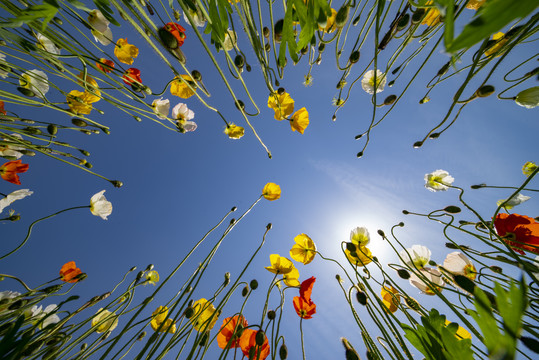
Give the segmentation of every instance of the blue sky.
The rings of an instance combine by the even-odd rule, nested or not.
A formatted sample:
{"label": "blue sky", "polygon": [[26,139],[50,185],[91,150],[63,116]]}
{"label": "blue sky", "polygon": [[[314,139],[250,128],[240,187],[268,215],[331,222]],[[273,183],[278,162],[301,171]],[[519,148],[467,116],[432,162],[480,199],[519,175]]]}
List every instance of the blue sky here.
{"label": "blue sky", "polygon": [[[426,219],[402,214],[402,209],[423,213],[457,203],[457,191],[433,193],[424,188],[424,174],[444,168],[456,179],[454,185],[467,188],[465,197],[485,218],[493,215],[497,200],[510,196],[510,190],[468,190],[470,185],[484,182],[494,185],[518,186],[524,179],[520,169],[526,161],[537,161],[537,110],[528,110],[494,96],[469,103],[455,124],[437,140],[428,141],[418,150],[411,146],[441,120],[453,95],[465,76],[461,73],[433,90],[430,103],[419,105],[427,82],[449,58],[439,51],[391,114],[372,132],[372,139],[362,159],[355,158],[364,143],[353,138],[366,129],[372,115],[371,97],[356,84],[345,107],[339,111],[336,122],[331,121],[338,77],[331,50],[325,52],[322,63],[313,69],[313,86],[302,86],[307,69],[304,58],[296,67],[288,64],[282,84],[295,100],[296,108],[307,107],[311,122],[304,135],[291,131],[288,123],[273,120],[273,111],[266,106],[268,91],[241,34],[239,43],[254,69],[243,74],[262,114],[250,120],[274,156],[270,160],[246,126],[207,59],[203,56],[190,27],[181,19],[180,24],[187,28],[187,40],[182,48],[187,58],[187,68],[202,71],[204,85],[213,93],[208,103],[222,110],[228,120],[246,127],[246,134],[241,140],[230,140],[223,134],[224,123],[194,98],[184,101],[165,92],[172,105],[185,101],[194,112],[198,128],[194,133],[178,134],[146,120],[140,123],[107,105],[104,115],[91,114],[111,128],[111,135],[65,134],[66,141],[90,151],[94,171],[124,182],[120,190],[105,181],[42,156],[22,158],[31,168],[21,176],[21,187],[3,181],[0,191],[6,193],[25,187],[35,194],[10,206],[23,216],[19,222],[0,224],[3,254],[22,241],[31,221],[69,207],[89,204],[90,196],[103,189],[115,208],[107,221],[92,216],[88,209],[71,211],[36,225],[28,243],[16,254],[2,261],[2,272],[18,275],[33,287],[55,278],[62,264],[73,259],[89,277],[72,291],[84,300],[111,289],[133,265],[143,270],[151,262],[163,278],[187,252],[232,206],[238,206],[238,216],[258,198],[266,181],[280,184],[283,196],[276,202],[261,201],[227,238],[194,298],[209,297],[227,271],[236,276],[260,242],[267,223],[274,224],[264,246],[247,273],[245,280],[258,279],[260,286],[247,307],[246,318],[256,324],[272,274],[263,269],[273,252],[287,257],[295,236],[304,232],[312,238],[322,254],[344,261],[339,242],[348,240],[351,228],[365,225],[371,233],[371,250],[383,263],[398,262],[396,255],[375,234],[379,228],[389,233],[391,226],[403,220],[406,224],[397,237],[406,245],[424,244],[433,251],[433,260],[441,263],[450,250],[445,248],[440,225]],[[308,266],[297,264],[302,280],[314,275],[317,279],[312,296],[318,307],[316,316],[303,324],[308,359],[328,359],[344,353],[338,338],[345,336],[364,354],[359,331],[354,324],[334,277],[340,270],[318,258]],[[141,68],[144,84],[159,90],[173,75],[155,62],[155,55],[127,24],[113,28],[115,39],[126,37],[141,50],[133,66]],[[295,290],[288,291],[283,329],[292,360],[299,357],[299,319],[291,307]],[[502,90],[506,86],[501,80],[506,71],[534,52],[532,42],[515,51],[489,83]],[[33,119],[44,117],[68,124],[69,116],[58,113],[18,108],[16,112]],[[196,255],[160,296],[170,295],[201,259]],[[353,67],[351,78],[358,77],[374,53],[368,37],[360,62]],[[531,216],[537,215],[539,208],[531,193],[532,198],[514,211]],[[377,97],[380,103],[386,95],[401,93],[407,75],[402,76],[392,89],[388,87]],[[402,285],[420,302],[433,302],[403,281]],[[380,69],[394,49],[392,43],[378,58]],[[7,280],[0,285],[0,290],[18,290],[16,284]],[[153,291],[152,287],[138,290],[140,302]],[[229,307],[242,301],[238,292]],[[15,91],[14,87],[1,84],[3,90]],[[213,335],[223,320],[219,318]],[[462,218],[473,219],[469,213]]]}

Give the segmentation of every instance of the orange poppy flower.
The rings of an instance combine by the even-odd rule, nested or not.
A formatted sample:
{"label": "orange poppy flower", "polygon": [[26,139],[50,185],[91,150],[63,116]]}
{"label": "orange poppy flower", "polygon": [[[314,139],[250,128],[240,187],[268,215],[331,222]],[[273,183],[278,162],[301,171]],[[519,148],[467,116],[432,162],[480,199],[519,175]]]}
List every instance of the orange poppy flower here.
{"label": "orange poppy flower", "polygon": [[7,113],[4,107],[4,102],[0,100],[0,115],[6,115]]}
{"label": "orange poppy flower", "polygon": [[316,312],[316,306],[311,299],[311,294],[314,283],[316,279],[315,277],[311,277],[301,283],[300,290],[300,296],[293,297],[293,304],[297,314],[304,319],[310,319]]}
{"label": "orange poppy flower", "polygon": [[240,346],[239,338],[243,332],[244,328],[248,326],[248,323],[242,315],[235,315],[237,316],[225,318],[217,336],[218,346],[223,349],[228,348],[235,348]]}
{"label": "orange poppy flower", "polygon": [[14,184],[21,185],[21,183],[17,174],[18,173],[26,172],[30,166],[27,164],[22,164],[22,160],[17,160],[15,161],[10,161],[0,166],[0,176],[5,180],[9,182]]}
{"label": "orange poppy flower", "polygon": [[62,266],[59,273],[62,281],[67,282],[74,283],[78,281],[75,277],[82,273],[80,269],[76,267],[76,263],[74,261],[70,261]]}
{"label": "orange poppy flower", "polygon": [[532,218],[524,215],[514,214],[508,214],[502,213],[497,215],[494,221],[494,225],[499,236],[516,251],[521,254],[525,254],[523,250],[539,254],[539,223]]}
{"label": "orange poppy flower", "polygon": [[[240,347],[244,355],[250,359],[255,359],[264,360],[268,357],[270,353],[270,349],[268,339],[264,333],[264,343],[260,346],[256,344],[256,335],[258,331],[251,329],[245,329],[242,334],[239,341]],[[251,351],[253,352],[254,356],[248,357]],[[250,350],[253,348],[254,350]]]}
{"label": "orange poppy flower", "polygon": [[142,81],[140,76],[141,72],[139,69],[135,68],[130,68],[124,73],[122,78],[125,84],[130,85],[136,84],[137,85],[142,84]]}
{"label": "orange poppy flower", "polygon": [[99,61],[96,62],[96,65],[102,72],[106,73],[110,73],[115,67],[115,66],[114,62],[108,59],[102,58],[100,58]]}
{"label": "orange poppy flower", "polygon": [[170,33],[177,41],[177,47],[181,47],[182,46],[184,42],[186,37],[184,28],[178,24],[172,22],[168,22],[164,27],[164,29]]}

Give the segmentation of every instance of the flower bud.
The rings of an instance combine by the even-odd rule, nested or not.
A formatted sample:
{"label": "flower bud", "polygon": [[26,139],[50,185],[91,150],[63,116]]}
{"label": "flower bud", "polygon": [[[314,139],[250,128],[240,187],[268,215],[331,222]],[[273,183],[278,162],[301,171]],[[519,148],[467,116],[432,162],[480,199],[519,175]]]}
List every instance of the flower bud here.
{"label": "flower bud", "polygon": [[386,97],[383,103],[385,105],[390,105],[394,103],[397,98],[397,96],[395,95],[388,95],[390,96]]}
{"label": "flower bud", "polygon": [[161,41],[165,47],[171,50],[177,49],[179,46],[177,39],[175,38],[173,34],[172,34],[163,27],[158,30],[158,35]]}
{"label": "flower bud", "polygon": [[123,182],[116,180],[112,180],[111,183],[112,183],[114,187],[119,188],[123,186]]}
{"label": "flower bud", "polygon": [[87,168],[90,169],[94,166],[89,162],[85,161],[83,165]]}
{"label": "flower bud", "polygon": [[383,230],[379,229],[377,232],[379,236],[380,235],[381,237],[385,237],[385,234]]}
{"label": "flower bud", "polygon": [[359,356],[353,347],[347,339],[343,337],[341,340],[342,343],[345,348],[345,359],[348,360],[360,360]]}
{"label": "flower bud", "polygon": [[320,43],[318,47],[318,49],[319,53],[323,53],[325,49],[325,45],[326,47],[325,43]]}
{"label": "flower bud", "polygon": [[421,308],[418,302],[414,299],[410,297],[405,297],[404,300],[406,305],[410,308],[415,311],[419,311]]}
{"label": "flower bud", "polygon": [[185,317],[188,319],[190,319],[194,314],[194,308],[190,306],[189,307],[188,306],[184,312]]}
{"label": "flower bud", "polygon": [[409,22],[410,18],[409,14],[405,13],[399,20],[397,26],[397,31],[400,31],[407,27]]}
{"label": "flower bud", "polygon": [[88,125],[84,120],[76,118],[72,118],[71,121],[73,125],[81,127],[86,127]]}
{"label": "flower bud", "polygon": [[256,290],[258,287],[258,281],[255,279],[253,279],[250,283],[250,285],[249,285],[252,290]]}
{"label": "flower bud", "polygon": [[225,276],[224,285],[225,286],[227,286],[230,282],[230,272],[226,272],[224,278]]}
{"label": "flower bud", "polygon": [[335,24],[337,28],[338,29],[342,29],[345,25],[348,20],[349,12],[349,8],[348,3],[345,3],[339,10],[337,13],[335,20]]}
{"label": "flower bud", "polygon": [[483,183],[483,184],[472,185],[471,188],[472,189],[478,189],[484,187],[486,187],[486,184]]}
{"label": "flower bud", "polygon": [[288,355],[288,352],[287,347],[284,343],[280,346],[279,351],[279,356],[281,360],[283,360],[287,359]]}
{"label": "flower bud", "polygon": [[349,59],[350,63],[354,64],[358,62],[360,57],[360,53],[359,50],[355,50],[357,51],[352,52]]}
{"label": "flower bud", "polygon": [[493,86],[489,85],[484,85],[477,90],[475,94],[476,95],[479,97],[487,97],[491,95],[495,92],[495,88]]}
{"label": "flower bud", "polygon": [[413,13],[412,17],[412,21],[411,19],[412,24],[416,24],[421,21],[423,17],[425,14],[425,9],[423,8],[419,8]]}
{"label": "flower bud", "polygon": [[263,29],[263,35],[265,38],[269,38],[270,32],[269,28],[265,26]]}
{"label": "flower bud", "polygon": [[55,293],[61,289],[62,287],[62,285],[54,285],[47,287],[41,290],[39,291],[44,293],[49,294]]}
{"label": "flower bud", "polygon": [[472,294],[474,293],[475,286],[476,286],[474,282],[467,277],[463,275],[453,275],[453,279],[454,281],[459,287]]}
{"label": "flower bud", "polygon": [[198,345],[202,347],[203,346],[205,346],[208,340],[209,336],[209,331],[205,331],[200,340]]}
{"label": "flower bud", "polygon": [[411,276],[409,272],[407,270],[403,269],[399,269],[398,271],[397,269],[397,273],[399,277],[406,280],[410,278]]}
{"label": "flower bud", "polygon": [[498,266],[493,265],[489,267],[491,271],[492,270],[494,272],[501,274],[503,273],[503,269],[502,268]]}
{"label": "flower bud", "polygon": [[268,319],[270,320],[274,320],[276,316],[276,314],[274,310],[269,310],[267,314]]}
{"label": "flower bud", "polygon": [[272,228],[272,223],[268,223],[266,226],[266,229],[269,230]]}
{"label": "flower bud", "polygon": [[235,105],[237,109],[241,111],[244,110],[245,106],[243,102],[244,101],[238,100],[236,100]]}
{"label": "flower bud", "polygon": [[240,69],[243,68],[244,64],[244,60],[242,55],[238,54],[235,58],[234,63],[236,66],[236,67]]}
{"label": "flower bud", "polygon": [[356,245],[354,243],[350,242],[346,242],[346,249],[351,252],[355,252],[357,249],[356,250]]}
{"label": "flower bud", "polygon": [[50,135],[54,135],[56,134],[58,129],[57,130],[57,126],[53,124],[49,124],[47,127],[47,130]]}
{"label": "flower bud", "polygon": [[139,341],[143,340],[143,339],[146,335],[147,334],[146,331],[144,331],[137,337],[137,341]]}
{"label": "flower bud", "polygon": [[25,96],[30,97],[34,97],[36,96],[34,92],[32,90],[22,87],[17,87],[17,90],[23,94]]}
{"label": "flower bud", "polygon": [[12,222],[20,220],[20,218],[21,218],[19,214],[16,214],[11,216],[7,219],[10,221],[14,221]]}
{"label": "flower bud", "polygon": [[264,343],[266,338],[265,334],[263,330],[258,330],[255,336],[255,342],[258,346],[262,346]]}
{"label": "flower bud", "polygon": [[28,300],[26,299],[20,299],[12,303],[8,308],[8,310],[16,310],[20,308],[25,306],[28,302]]}
{"label": "flower bud", "polygon": [[191,75],[195,81],[201,81],[202,79],[202,77],[201,73],[197,70],[193,70],[191,73]]}
{"label": "flower bud", "polygon": [[366,294],[362,291],[358,291],[356,294],[356,298],[359,303],[364,306],[367,304],[367,298]]}
{"label": "flower bud", "polygon": [[281,19],[277,21],[274,26],[274,40],[279,43],[280,42],[282,38],[282,34],[284,22],[284,19]]}
{"label": "flower bud", "polygon": [[413,144],[413,148],[420,148],[423,144],[423,142],[422,141],[418,141]]}
{"label": "flower bud", "polygon": [[357,158],[361,158],[363,155],[363,151],[361,151],[357,153],[356,156]]}
{"label": "flower bud", "polygon": [[246,285],[242,290],[242,296],[244,297],[248,295],[249,291],[249,287]]}

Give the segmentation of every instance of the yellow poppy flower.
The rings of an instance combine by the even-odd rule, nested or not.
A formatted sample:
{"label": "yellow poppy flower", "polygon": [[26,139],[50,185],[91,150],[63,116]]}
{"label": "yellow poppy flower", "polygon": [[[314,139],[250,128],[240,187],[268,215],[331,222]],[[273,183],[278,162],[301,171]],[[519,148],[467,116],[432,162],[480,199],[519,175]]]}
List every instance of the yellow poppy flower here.
{"label": "yellow poppy flower", "polygon": [[[177,77],[175,77],[179,80],[173,80],[170,86],[170,91],[172,95],[180,97],[185,99],[189,98],[195,94],[193,90],[184,82]],[[180,75],[192,88],[196,88],[196,84],[193,82],[192,78],[188,75]]]}
{"label": "yellow poppy flower", "polygon": [[280,95],[276,92],[269,96],[268,101],[268,107],[274,110],[275,112],[274,118],[277,120],[282,120],[289,117],[293,113],[294,109],[294,101],[288,93],[284,92]]}
{"label": "yellow poppy flower", "polygon": [[77,90],[72,90],[66,97],[68,105],[71,111],[76,114],[83,114],[88,115],[93,108],[92,103],[97,101],[100,98],[87,92],[81,92]]}
{"label": "yellow poppy flower", "polygon": [[262,194],[264,198],[270,201],[273,201],[279,199],[281,195],[281,190],[280,186],[274,183],[268,182],[264,187],[262,191]]}
{"label": "yellow poppy flower", "polygon": [[244,136],[244,132],[245,132],[244,128],[240,126],[238,126],[232,123],[231,123],[225,128],[224,132],[229,138],[234,139],[239,139]]}
{"label": "yellow poppy flower", "polygon": [[528,161],[523,165],[522,170],[523,174],[527,177],[529,177],[537,168],[537,164]]}
{"label": "yellow poppy flower", "polygon": [[484,4],[486,0],[469,0],[465,7],[468,9],[477,10]]}
{"label": "yellow poppy flower", "polygon": [[505,39],[504,36],[505,34],[502,32],[498,32],[492,36],[492,40],[496,41],[496,43],[488,48],[484,53],[486,57],[488,57],[496,53],[498,53],[495,57],[499,57],[503,54],[498,52],[508,41],[508,39]]}
{"label": "yellow poppy flower", "polygon": [[206,298],[202,298],[193,303],[193,308],[195,311],[194,315],[190,319],[190,320],[195,330],[200,331],[211,330],[214,326],[217,320],[217,314],[213,315],[216,311],[216,310],[213,304],[205,299]]}
{"label": "yellow poppy flower", "polygon": [[277,254],[271,254],[270,256],[270,260],[271,266],[269,267],[265,267],[265,269],[273,273],[278,274],[287,274],[293,270],[295,268],[292,262],[288,259],[284,257],[282,257]]}
{"label": "yellow poppy flower", "polygon": [[291,127],[292,131],[297,131],[302,134],[309,124],[309,116],[308,112],[305,107],[303,107],[292,115]]}
{"label": "yellow poppy flower", "polygon": [[[470,333],[465,329],[459,326],[455,334],[456,337],[462,339],[471,339],[472,337]],[[451,321],[447,320],[446,319],[445,324],[446,328],[448,325],[452,323]]]}
{"label": "yellow poppy flower", "polygon": [[[431,7],[433,8],[429,8],[426,10],[426,14],[421,23],[421,25],[426,25],[430,27],[433,26],[437,25],[440,21],[440,14],[439,10],[435,7]],[[425,4],[428,5],[432,5],[434,1],[429,1]]]}
{"label": "yellow poppy flower", "polygon": [[139,50],[137,47],[131,44],[128,44],[127,39],[119,39],[116,44],[114,51],[115,56],[117,57],[120,62],[130,65],[133,64],[135,58],[138,56]]}
{"label": "yellow poppy flower", "polygon": [[335,9],[331,8],[331,15],[328,19],[327,17],[327,22],[325,27],[320,27],[319,25],[319,30],[323,31],[326,33],[330,33],[334,32],[337,28],[335,24],[335,23],[337,12]]}
{"label": "yellow poppy flower", "polygon": [[372,262],[372,254],[370,250],[366,247],[365,246],[361,247],[356,246],[356,250],[353,254],[347,249],[345,249],[345,254],[350,262],[355,265],[361,267],[366,265]]}
{"label": "yellow poppy flower", "polygon": [[300,286],[299,277],[299,271],[292,265],[293,266],[292,270],[288,273],[283,275],[283,279],[284,283],[288,286],[295,287]]}
{"label": "yellow poppy flower", "polygon": [[115,313],[111,312],[107,310],[103,310],[103,308],[100,308],[92,319],[91,325],[95,328],[96,333],[103,333],[107,331],[112,331],[117,327],[118,323],[118,318]]}
{"label": "yellow poppy flower", "polygon": [[159,275],[157,271],[153,270],[151,271],[149,271],[146,275],[146,279],[148,283],[148,284],[155,285],[159,280]]}
{"label": "yellow poppy flower", "polygon": [[150,323],[151,326],[154,331],[167,332],[173,334],[176,332],[176,326],[172,319],[168,318],[167,320],[168,308],[165,306],[159,306],[152,314],[152,319]]}
{"label": "yellow poppy flower", "polygon": [[397,290],[391,286],[390,287],[384,286],[381,288],[382,301],[385,306],[384,310],[393,313],[398,309],[398,306],[400,302],[400,296]]}
{"label": "yellow poppy flower", "polygon": [[80,72],[78,76],[79,79],[78,84],[87,89],[88,97],[88,99],[92,100],[91,103],[97,102],[101,99],[100,97],[101,93],[100,91],[96,80],[88,75],[86,75],[86,81],[84,81],[84,72]]}
{"label": "yellow poppy flower", "polygon": [[303,233],[298,235],[294,238],[295,244],[290,251],[290,255],[293,260],[303,263],[305,265],[309,264],[314,258],[316,254],[316,248],[315,244],[311,238]]}

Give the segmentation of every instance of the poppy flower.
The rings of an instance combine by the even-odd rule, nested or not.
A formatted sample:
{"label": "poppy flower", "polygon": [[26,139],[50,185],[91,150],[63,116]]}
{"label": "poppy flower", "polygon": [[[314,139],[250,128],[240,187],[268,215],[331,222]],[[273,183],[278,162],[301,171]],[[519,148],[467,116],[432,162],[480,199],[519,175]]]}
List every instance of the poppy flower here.
{"label": "poppy flower", "polygon": [[130,65],[133,64],[134,60],[139,54],[139,49],[135,46],[127,42],[127,39],[122,39],[122,38],[117,41],[114,51],[115,56],[117,57],[120,62]]}
{"label": "poppy flower", "polygon": [[39,33],[37,35],[38,44],[37,42],[38,49],[39,48],[53,55],[58,55],[60,54],[60,50],[50,39]]}
{"label": "poppy flower", "polygon": [[250,359],[254,359],[265,360],[269,356],[270,352],[269,341],[264,333],[264,341],[262,345],[257,345],[256,340],[256,336],[258,331],[251,329],[245,329],[242,334],[239,341],[241,349],[244,355]]}
{"label": "poppy flower", "polygon": [[189,98],[195,94],[191,88],[196,88],[196,84],[193,80],[189,75],[181,75],[181,77],[184,81],[180,80],[178,76],[171,82],[170,89],[171,94],[185,99]]}
{"label": "poppy flower", "polygon": [[230,122],[226,128],[225,127],[224,133],[231,139],[239,139],[244,136],[245,131],[243,127],[235,125],[236,124],[231,123]]}
{"label": "poppy flower", "polygon": [[305,129],[308,127],[309,123],[309,116],[308,112],[305,107],[304,107],[292,114],[292,121],[290,122],[292,131],[297,131],[302,134],[303,134]]}
{"label": "poppy flower", "polygon": [[166,119],[170,110],[170,101],[167,99],[163,100],[162,98],[158,99],[157,99],[152,102],[152,106],[154,114],[160,119]]}
{"label": "poppy flower", "polygon": [[494,225],[499,236],[517,252],[521,254],[525,254],[523,250],[539,254],[539,223],[532,218],[524,215],[514,214],[507,214],[503,213],[497,215],[494,221]]}
{"label": "poppy flower", "polygon": [[[430,27],[433,26],[437,25],[440,21],[440,14],[439,10],[435,7],[431,7],[426,10],[426,14],[421,23],[421,25],[426,25]],[[428,1],[424,4],[427,5],[432,5],[434,1]]]}
{"label": "poppy flower", "polygon": [[487,48],[485,52],[484,53],[486,57],[489,57],[495,54],[498,54],[494,57],[498,57],[502,55],[502,53],[498,51],[509,41],[509,40],[505,38],[505,34],[502,32],[498,32],[492,36],[493,45]]}
{"label": "poppy flower", "polygon": [[47,74],[40,70],[34,69],[33,70],[27,71],[22,74],[21,75],[19,82],[22,88],[28,89],[33,95],[43,99],[45,95],[49,90],[49,85],[48,78]]}
{"label": "poppy flower", "polygon": [[298,235],[294,238],[295,244],[290,251],[290,255],[293,260],[303,263],[305,265],[309,264],[314,258],[316,254],[316,246],[311,238],[307,235],[302,233]]}
{"label": "poppy flower", "polygon": [[362,89],[369,94],[374,94],[376,88],[376,94],[383,91],[387,81],[387,77],[384,73],[377,69],[376,71],[376,87],[375,83],[374,74],[375,74],[374,70],[370,70],[365,73],[363,78],[361,82]]}
{"label": "poppy flower", "polygon": [[372,254],[370,250],[365,246],[359,246],[355,245],[356,250],[352,252],[345,248],[345,254],[351,264],[360,267],[365,266],[372,262]]}
{"label": "poppy flower", "polygon": [[15,201],[20,200],[24,198],[33,194],[33,192],[28,189],[20,189],[22,190],[17,190],[0,199],[0,213],[8,206]]}
{"label": "poppy flower", "polygon": [[103,220],[107,220],[107,218],[112,212],[112,203],[108,201],[104,195],[105,189],[91,196],[90,203],[90,210],[93,215],[101,217]]}
{"label": "poppy flower", "polygon": [[9,182],[18,185],[22,185],[17,174],[22,173],[27,171],[29,167],[29,164],[22,164],[21,160],[17,160],[13,161],[10,161],[0,166],[0,176],[5,180]]}
{"label": "poppy flower", "polygon": [[270,257],[271,266],[269,267],[265,267],[265,269],[273,273],[278,274],[286,274],[292,271],[294,267],[293,263],[288,259],[284,257],[282,257],[277,254],[271,254]]}
{"label": "poppy flower", "polygon": [[[470,333],[465,329],[459,326],[458,327],[455,333],[455,337],[456,337],[459,339],[471,339],[472,337]],[[457,324],[452,322],[446,319],[445,322],[445,327],[449,327],[447,326],[451,324]]]}
{"label": "poppy flower", "polygon": [[274,183],[268,182],[264,187],[262,191],[262,194],[264,198],[270,201],[273,201],[279,199],[281,195],[281,190],[280,186]]}
{"label": "poppy flower", "polygon": [[528,177],[529,176],[538,168],[537,164],[528,161],[523,165],[522,170],[523,174]]}
{"label": "poppy flower", "polygon": [[529,200],[531,197],[523,195],[519,193],[518,194],[508,199],[502,199],[497,201],[497,206],[498,206],[502,205],[504,209],[509,210],[518,205],[519,205],[524,202]]}
{"label": "poppy flower", "polygon": [[292,287],[296,287],[300,286],[299,277],[299,272],[296,267],[292,265],[292,269],[289,273],[283,274],[283,282],[284,282],[286,286]]}
{"label": "poppy flower", "polygon": [[398,306],[400,302],[400,296],[397,289],[396,289],[391,286],[383,286],[381,290],[382,299],[383,305],[384,303],[385,309],[383,310],[393,313],[398,309]]}
{"label": "poppy flower", "polygon": [[[17,144],[13,138],[17,138],[19,140],[23,140],[23,138],[20,134],[12,133],[9,138],[0,138],[1,141],[2,139],[5,143],[2,145],[0,145],[0,156],[5,157],[9,159],[15,160],[21,158],[24,154],[19,151],[25,150],[25,147],[19,146],[15,144]],[[2,114],[1,110],[0,114]]]}
{"label": "poppy flower", "polygon": [[157,271],[153,270],[147,273],[145,278],[148,284],[155,285],[159,280],[159,275]]}
{"label": "poppy flower", "polygon": [[103,72],[106,73],[110,73],[115,67],[115,65],[113,61],[105,58],[100,58],[99,61],[96,62],[96,66]]}
{"label": "poppy flower", "polygon": [[200,332],[200,331],[211,330],[214,326],[218,318],[218,314],[215,314],[216,310],[213,304],[209,301],[204,298],[202,298],[194,302],[193,307],[195,313],[190,319],[191,322],[194,329]]}
{"label": "poppy flower", "polygon": [[176,332],[176,325],[171,318],[167,318],[168,312],[168,308],[165,306],[159,306],[152,314],[152,319],[150,323],[151,326],[154,331],[167,332],[173,334]]}
{"label": "poppy flower", "polygon": [[319,25],[319,30],[324,32],[327,33],[333,33],[336,29],[336,18],[337,12],[335,9],[331,8],[331,16],[327,18],[327,20],[325,26],[321,26],[320,22]]}
{"label": "poppy flower", "polygon": [[92,319],[91,325],[95,328],[96,333],[103,333],[107,331],[112,331],[117,327],[118,323],[118,316],[113,312],[100,308]]}
{"label": "poppy flower", "polygon": [[460,252],[456,251],[448,254],[444,261],[443,266],[446,270],[456,275],[461,275],[466,277],[473,281],[476,277],[477,271],[470,259]]}
{"label": "poppy flower", "polygon": [[70,261],[62,266],[59,273],[62,281],[67,282],[74,283],[78,281],[79,280],[75,279],[78,275],[82,273],[80,269],[76,267],[76,263],[74,261]]}
{"label": "poppy flower", "polygon": [[267,106],[275,111],[274,118],[279,121],[289,117],[293,113],[294,109],[294,101],[288,93],[284,92],[280,95],[276,92],[269,96]]}
{"label": "poppy flower", "polygon": [[1,101],[0,99],[0,115],[6,115],[7,113],[7,112],[4,107],[4,101]]}
{"label": "poppy flower", "polygon": [[177,46],[169,46],[173,44],[171,44],[167,43],[166,45],[171,48],[174,49],[182,46],[184,42],[186,37],[185,33],[185,29],[180,25],[176,23],[170,22],[163,27],[164,31],[165,30],[174,37],[177,42]]}
{"label": "poppy flower", "polygon": [[109,45],[113,39],[112,31],[109,26],[110,22],[106,19],[100,10],[96,9],[91,11],[88,17],[88,22],[92,27],[91,33],[94,37],[95,41],[99,42],[105,46]]}
{"label": "poppy flower", "polygon": [[417,288],[425,294],[431,296],[436,294],[433,289],[434,288],[439,291],[443,290],[444,283],[441,272],[438,269],[425,267],[418,271],[427,279],[425,280],[414,273],[410,277],[409,281],[411,285]]}
{"label": "poppy flower", "polygon": [[350,241],[357,246],[366,246],[370,241],[370,236],[367,228],[363,227],[356,227],[355,229],[351,230],[350,235]]}
{"label": "poppy flower", "polygon": [[441,191],[446,191],[449,187],[453,183],[454,179],[447,171],[439,169],[433,172],[424,176],[425,183],[425,187],[430,191],[434,192]]}
{"label": "poppy flower", "polygon": [[304,319],[310,319],[316,312],[316,306],[311,299],[311,295],[313,286],[316,279],[315,277],[311,277],[301,283],[300,290],[300,296],[293,297],[293,304],[297,314]]}
{"label": "poppy flower", "polygon": [[135,68],[130,68],[124,73],[122,78],[125,84],[130,85],[141,85],[142,81],[140,76],[141,72],[139,69]]}
{"label": "poppy flower", "polygon": [[235,315],[237,316],[225,318],[217,336],[218,345],[221,349],[230,348],[235,348],[240,346],[239,339],[242,334],[244,330],[248,325],[247,321],[245,319],[242,315]]}
{"label": "poppy flower", "polygon": [[401,264],[405,266],[414,267],[414,266],[421,270],[423,268],[430,262],[431,252],[426,246],[418,245],[413,245],[412,247],[405,250],[400,251],[399,255],[401,259]]}
{"label": "poppy flower", "polygon": [[[77,90],[73,90],[66,96],[66,100],[71,111],[78,115],[82,114],[86,115],[90,114],[93,108],[93,103],[95,102],[96,96],[91,94],[87,91],[83,92]],[[99,97],[96,98],[99,99]]]}

